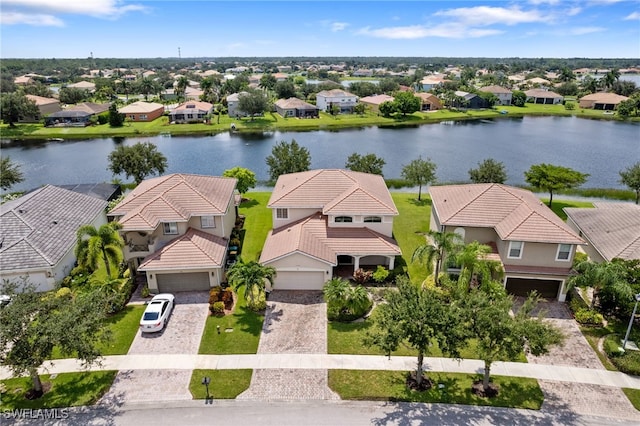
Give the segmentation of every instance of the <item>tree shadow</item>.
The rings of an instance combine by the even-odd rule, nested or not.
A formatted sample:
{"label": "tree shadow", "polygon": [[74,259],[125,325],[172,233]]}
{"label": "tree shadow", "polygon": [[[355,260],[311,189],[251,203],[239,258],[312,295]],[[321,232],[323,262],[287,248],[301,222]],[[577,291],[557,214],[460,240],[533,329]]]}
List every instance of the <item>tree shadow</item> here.
{"label": "tree shadow", "polygon": [[242,208],[247,208],[247,209],[255,207],[260,205],[260,204],[257,200],[253,199],[247,199],[247,200],[242,202],[239,207]]}
{"label": "tree shadow", "polygon": [[432,206],[432,200],[425,197],[424,197],[420,200],[412,198],[408,200],[409,203],[414,205],[415,206],[419,207],[428,206]]}

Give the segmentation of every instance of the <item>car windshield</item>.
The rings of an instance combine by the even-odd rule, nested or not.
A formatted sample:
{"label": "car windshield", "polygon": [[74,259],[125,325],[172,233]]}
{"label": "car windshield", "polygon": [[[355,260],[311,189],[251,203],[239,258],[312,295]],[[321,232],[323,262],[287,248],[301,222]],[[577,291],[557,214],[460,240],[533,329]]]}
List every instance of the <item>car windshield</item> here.
{"label": "car windshield", "polygon": [[159,313],[157,312],[146,312],[144,315],[143,320],[148,321],[152,321],[158,319],[159,315]]}

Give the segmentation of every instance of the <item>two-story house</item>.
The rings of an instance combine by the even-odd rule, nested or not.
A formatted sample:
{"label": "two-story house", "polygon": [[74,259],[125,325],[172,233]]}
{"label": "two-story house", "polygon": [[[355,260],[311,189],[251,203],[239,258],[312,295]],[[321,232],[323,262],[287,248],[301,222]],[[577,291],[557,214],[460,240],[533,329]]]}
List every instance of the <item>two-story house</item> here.
{"label": "two-story house", "polygon": [[197,290],[206,290],[224,281],[224,271],[229,239],[236,220],[235,195],[236,179],[231,178],[186,174],[173,174],[165,176],[144,180],[107,214],[122,225],[121,234],[125,242],[124,257],[131,267],[146,274],[149,289],[152,293]]}
{"label": "two-story house", "polygon": [[517,295],[525,295],[535,289],[544,297],[565,300],[567,290],[566,281],[572,272],[572,264],[577,246],[586,242],[530,191],[501,184],[470,184],[466,185],[432,186],[429,191],[432,199],[432,209],[430,229],[443,232],[455,232],[467,243],[477,241],[491,247],[502,263],[505,271],[504,284],[508,292]]}
{"label": "two-story house", "polygon": [[358,96],[341,89],[332,89],[318,92],[316,95],[316,105],[321,111],[330,112],[333,106],[338,106],[340,113],[351,113],[358,100]]}
{"label": "two-story house", "polygon": [[402,254],[392,235],[393,220],[398,211],[381,176],[339,169],[321,169],[304,172],[282,175],[278,178],[268,204],[273,216],[273,230],[269,231],[260,259],[260,263],[276,268],[275,288],[290,290],[320,290],[326,281],[336,276],[352,276],[354,271],[360,268],[373,268],[380,264],[393,270],[395,257]]}
{"label": "two-story house", "polygon": [[506,106],[511,105],[512,101],[512,91],[508,89],[498,85],[489,85],[479,89],[480,91],[494,94],[498,99],[497,105]]}

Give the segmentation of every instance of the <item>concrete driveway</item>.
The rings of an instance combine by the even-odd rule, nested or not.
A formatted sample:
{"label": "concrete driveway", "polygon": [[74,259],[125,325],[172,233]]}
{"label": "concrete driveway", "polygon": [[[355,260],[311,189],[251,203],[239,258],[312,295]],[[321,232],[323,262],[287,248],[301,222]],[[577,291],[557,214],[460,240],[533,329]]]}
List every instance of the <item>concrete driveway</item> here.
{"label": "concrete driveway", "polygon": [[[173,312],[163,331],[156,333],[146,333],[138,332],[127,354],[197,354],[208,314],[208,292],[184,292],[175,294],[176,302]],[[120,404],[124,402],[149,402],[163,400],[191,400],[192,396],[188,389],[191,376],[191,370],[125,370],[119,372],[109,392],[101,399],[101,403],[108,404]]]}
{"label": "concrete driveway", "polygon": [[[538,380],[545,397],[542,410],[557,412],[562,411],[568,411],[584,415],[605,415],[626,420],[640,419],[640,414],[631,404],[620,388],[585,384]],[[531,355],[527,355],[528,363],[567,366],[605,370],[597,355],[582,334],[566,303],[551,301],[544,301],[539,304],[539,310],[545,312],[545,317],[563,332],[565,339],[564,345],[552,348],[548,354],[536,357]]]}

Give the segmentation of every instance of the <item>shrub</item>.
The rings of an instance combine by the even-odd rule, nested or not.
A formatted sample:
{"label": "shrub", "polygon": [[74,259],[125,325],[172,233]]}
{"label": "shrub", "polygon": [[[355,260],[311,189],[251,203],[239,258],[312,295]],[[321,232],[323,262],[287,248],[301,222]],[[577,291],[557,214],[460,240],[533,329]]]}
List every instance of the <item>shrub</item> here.
{"label": "shrub", "polygon": [[360,268],[354,272],[353,278],[355,282],[359,284],[363,284],[368,282],[370,281],[372,277],[372,273],[371,271],[367,271]]}
{"label": "shrub", "polygon": [[373,279],[376,283],[381,283],[385,281],[388,277],[390,273],[386,268],[380,265],[378,265],[376,269],[373,273],[372,275]]}
{"label": "shrub", "polygon": [[589,309],[589,307],[585,302],[579,295],[572,293],[571,294],[571,298],[569,303],[569,307],[571,311],[575,314],[577,311],[582,310]]}
{"label": "shrub", "polygon": [[621,348],[619,341],[619,336],[614,334],[606,337],[603,343],[603,348],[605,352],[610,358],[614,358],[622,355]]}
{"label": "shrub", "polygon": [[97,118],[98,124],[103,125],[103,124],[107,124],[109,121],[109,114],[107,113],[103,113],[97,116]]}
{"label": "shrub", "polygon": [[145,298],[149,297],[150,293],[149,289],[147,285],[144,285],[142,289],[141,290],[141,295],[144,299]]}
{"label": "shrub", "polygon": [[56,297],[59,298],[71,298],[72,294],[71,289],[67,287],[62,287],[56,291]]}
{"label": "shrub", "polygon": [[566,110],[575,110],[576,106],[577,105],[573,102],[566,102],[564,106]]}
{"label": "shrub", "polygon": [[217,286],[218,287],[214,287],[210,290],[209,303],[210,304],[212,304],[216,302],[221,301],[221,294],[223,290],[221,287]]}
{"label": "shrub", "polygon": [[256,312],[264,311],[266,308],[266,299],[264,298],[260,298],[260,299],[248,304],[248,308],[253,311]]}
{"label": "shrub", "polygon": [[603,323],[603,315],[594,310],[590,309],[580,308],[574,313],[576,321],[583,325],[592,325],[601,326]]}
{"label": "shrub", "polygon": [[236,237],[230,239],[229,246],[234,246],[239,248],[240,246],[240,239]]}
{"label": "shrub", "polygon": [[225,307],[223,302],[221,301],[216,301],[218,302],[211,303],[209,307],[211,313],[215,315],[224,314],[224,309]]}

